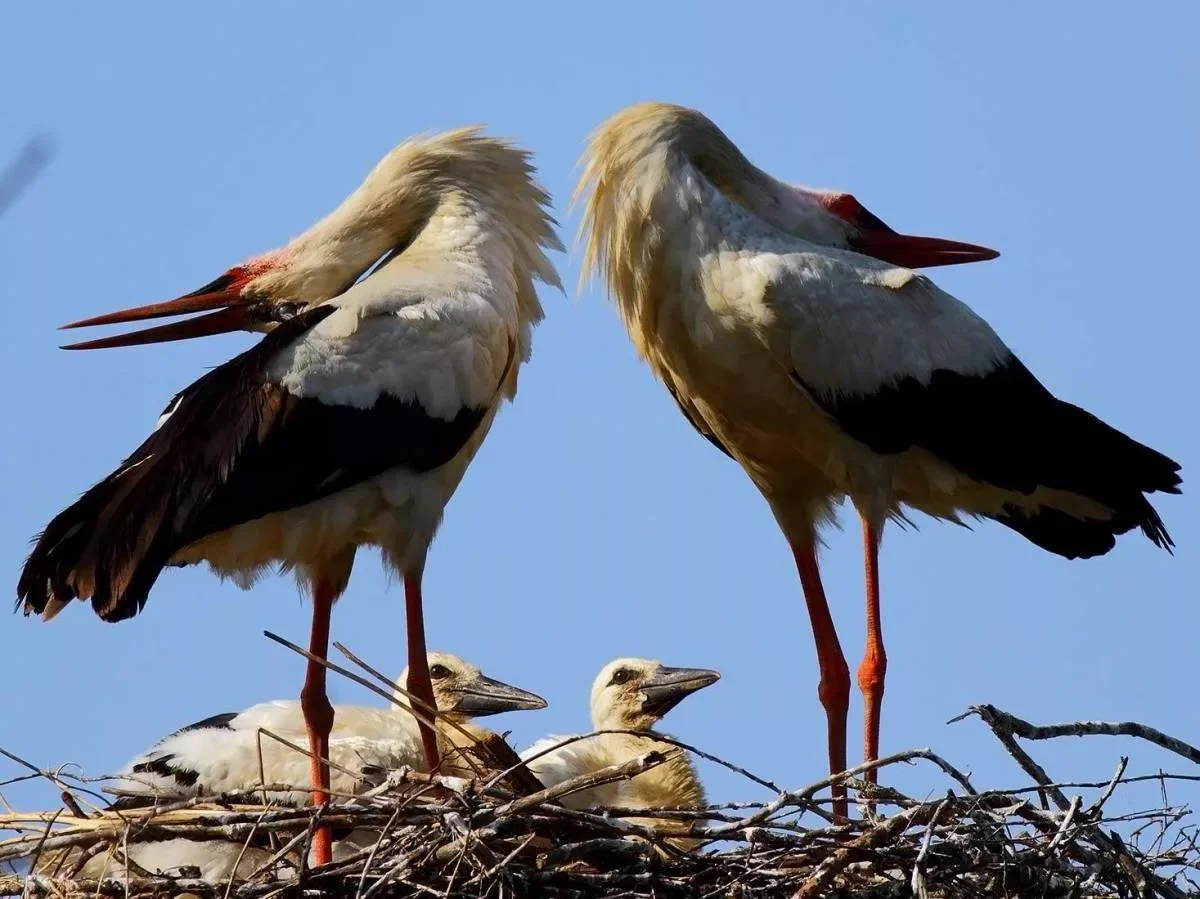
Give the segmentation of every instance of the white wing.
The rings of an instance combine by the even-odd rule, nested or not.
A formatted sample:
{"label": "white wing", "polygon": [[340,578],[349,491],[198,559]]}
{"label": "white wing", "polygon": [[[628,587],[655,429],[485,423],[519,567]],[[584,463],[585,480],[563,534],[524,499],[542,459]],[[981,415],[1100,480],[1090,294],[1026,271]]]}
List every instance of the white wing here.
{"label": "white wing", "polygon": [[744,251],[710,257],[703,263],[708,287],[733,303],[742,321],[758,334],[779,363],[811,389],[837,394],[866,395],[906,377],[927,385],[934,370],[945,369],[967,376],[984,375],[1012,356],[1002,340],[981,317],[922,274],[847,251],[814,247],[787,252]]}
{"label": "white wing", "polygon": [[272,360],[269,375],[295,396],[359,408],[370,408],[383,392],[402,401],[417,401],[430,416],[450,420],[464,407],[489,407],[494,401],[518,340],[515,297],[506,303],[497,298],[498,291],[479,277],[456,281],[432,277],[398,259],[328,303],[338,309]]}

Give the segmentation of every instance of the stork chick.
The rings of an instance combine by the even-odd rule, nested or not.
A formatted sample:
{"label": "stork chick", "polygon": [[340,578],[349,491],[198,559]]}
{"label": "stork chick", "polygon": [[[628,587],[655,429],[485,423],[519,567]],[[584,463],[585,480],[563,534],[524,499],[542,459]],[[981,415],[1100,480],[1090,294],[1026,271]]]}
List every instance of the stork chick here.
{"label": "stork chick", "polygon": [[[299,702],[278,700],[258,704],[241,712],[217,715],[175,731],[126,765],[109,791],[121,797],[118,807],[136,807],[157,799],[171,801],[186,797],[260,793],[263,784],[301,784],[309,764],[307,756],[270,737],[271,733],[293,742],[302,741],[305,731],[303,711]],[[407,693],[397,689],[394,705],[387,708],[351,705],[335,706],[335,719],[330,741],[331,787],[334,794],[351,795],[360,788],[358,773],[365,766],[394,769],[406,766],[428,772],[416,717]],[[442,756],[470,741],[461,731],[482,737],[491,732],[470,723],[473,719],[509,711],[545,709],[544,698],[486,676],[478,666],[451,654],[433,651],[427,656],[437,711],[436,731]],[[271,791],[266,798],[273,803],[308,805],[312,791],[298,786],[290,791]],[[396,684],[407,683],[407,667]]]}
{"label": "stork chick", "polygon": [[[236,713],[217,715],[175,731],[127,764],[108,790],[119,797],[112,805],[113,810],[127,811],[186,798],[236,793],[273,804],[304,805],[311,800],[311,790],[299,788],[263,791],[262,786],[301,784],[309,773],[309,757],[271,737],[272,733],[293,743],[302,743],[305,732],[304,713],[296,701],[269,701]],[[471,777],[476,771],[464,756],[474,742],[500,738],[472,720],[508,711],[545,709],[547,703],[540,696],[483,675],[478,666],[448,653],[430,652],[428,661],[438,713],[436,731],[446,774]],[[428,770],[410,696],[398,689],[392,708],[338,705],[330,741],[331,793],[352,796],[365,785],[360,773],[364,768]],[[219,880],[246,877],[271,858],[272,852],[235,842],[176,839],[128,843],[129,861],[154,874],[185,866],[199,868],[204,879]],[[88,880],[123,875],[124,861],[101,853],[85,862],[77,877]],[[353,831],[330,846],[334,859],[354,852],[376,839],[376,833]],[[69,852],[48,854],[38,866],[43,874],[65,869],[74,856]],[[406,684],[407,668],[396,683]]]}
{"label": "stork chick", "polygon": [[[687,696],[717,681],[721,675],[714,670],[666,667],[659,661],[623,657],[604,666],[593,683],[589,705],[594,731],[632,731],[637,733],[599,733],[554,749],[569,737],[551,736],[538,741],[520,754],[530,769],[548,788],[571,778],[630,761],[651,751],[665,754],[666,762],[633,777],[571,793],[560,800],[568,809],[612,808],[631,809],[702,809],[706,804],[704,789],[687,752],[656,738],[655,725]],[[680,822],[650,816],[629,819],[667,832],[680,830]],[[682,849],[693,849],[697,841],[674,836],[670,842]]]}

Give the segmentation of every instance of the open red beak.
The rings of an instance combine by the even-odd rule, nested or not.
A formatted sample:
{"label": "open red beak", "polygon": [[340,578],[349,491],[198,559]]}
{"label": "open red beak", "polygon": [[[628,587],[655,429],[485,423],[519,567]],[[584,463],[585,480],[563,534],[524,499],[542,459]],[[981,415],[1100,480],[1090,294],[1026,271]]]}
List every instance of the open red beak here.
{"label": "open red beak", "polygon": [[185,321],[145,329],[124,334],[66,345],[62,349],[88,349],[122,347],[186,339],[247,329],[258,317],[253,313],[261,306],[260,302],[241,296],[241,286],[245,282],[231,273],[226,273],[198,290],[170,301],[142,306],[97,316],[63,325],[64,329],[124,323],[212,310],[217,310]]}
{"label": "open red beak", "polygon": [[819,201],[832,213],[853,225],[858,233],[849,240],[852,249],[881,260],[909,268],[922,268],[990,260],[1000,256],[998,251],[982,246],[947,239],[900,234],[868,210],[852,194],[822,194]]}

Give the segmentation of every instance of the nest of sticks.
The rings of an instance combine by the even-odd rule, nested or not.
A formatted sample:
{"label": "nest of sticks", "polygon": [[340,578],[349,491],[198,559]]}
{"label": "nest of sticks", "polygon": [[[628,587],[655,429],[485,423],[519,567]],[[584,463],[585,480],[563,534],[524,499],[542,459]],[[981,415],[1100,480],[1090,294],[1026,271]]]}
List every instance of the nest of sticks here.
{"label": "nest of sticks", "polygon": [[[911,750],[878,761],[878,769],[907,763],[933,765],[946,790],[923,801],[859,780],[867,765],[842,775],[862,814],[835,824],[827,808],[831,778],[791,792],[684,744],[678,746],[738,772],[776,795],[770,800],[655,813],[658,824],[645,824],[645,810],[569,810],[556,801],[575,790],[644,773],[664,761],[655,750],[606,770],[530,793],[528,782],[499,773],[485,779],[432,776],[408,770],[373,772],[376,784],[355,797],[320,810],[197,800],[133,812],[83,812],[74,788],[60,774],[38,771],[63,788],[66,808],[56,813],[0,814],[0,828],[17,834],[0,843],[0,865],[24,864],[37,875],[0,874],[0,895],[101,896],[192,896],[249,899],[307,894],[354,897],[397,896],[743,897],[896,896],[1179,897],[1200,894],[1200,846],[1186,806],[1172,806],[1166,795],[1170,782],[1200,780],[1193,774],[1128,775],[1123,757],[1110,780],[1092,783],[1056,783],[1017,741],[1101,734],[1139,736],[1200,764],[1200,750],[1143,725],[1085,722],[1040,728],[988,705],[970,710],[987,724],[1030,779],[1027,788],[979,790],[966,775],[930,750]],[[122,862],[124,848],[138,841],[174,838],[277,847],[266,862],[243,879],[221,883],[202,880],[186,869],[173,876],[152,875]],[[317,821],[373,834],[368,844],[320,869],[303,864]],[[1161,802],[1149,810],[1110,812],[1124,793],[1149,780],[1161,787]],[[101,852],[113,856],[109,880],[78,880],[83,861]],[[681,833],[703,841],[696,852],[676,848]],[[70,861],[48,872],[44,860],[56,853]]]}

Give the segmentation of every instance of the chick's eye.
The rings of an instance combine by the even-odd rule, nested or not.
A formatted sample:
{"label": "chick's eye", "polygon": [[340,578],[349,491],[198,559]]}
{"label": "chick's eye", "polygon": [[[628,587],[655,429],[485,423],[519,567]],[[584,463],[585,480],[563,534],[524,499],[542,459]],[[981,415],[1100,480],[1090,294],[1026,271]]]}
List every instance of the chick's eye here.
{"label": "chick's eye", "polygon": [[445,666],[441,664],[435,664],[429,668],[430,677],[433,679],[442,679],[448,677],[450,673],[449,669]]}
{"label": "chick's eye", "polygon": [[630,679],[631,673],[628,669],[620,669],[614,673],[611,683],[619,685],[627,683]]}

